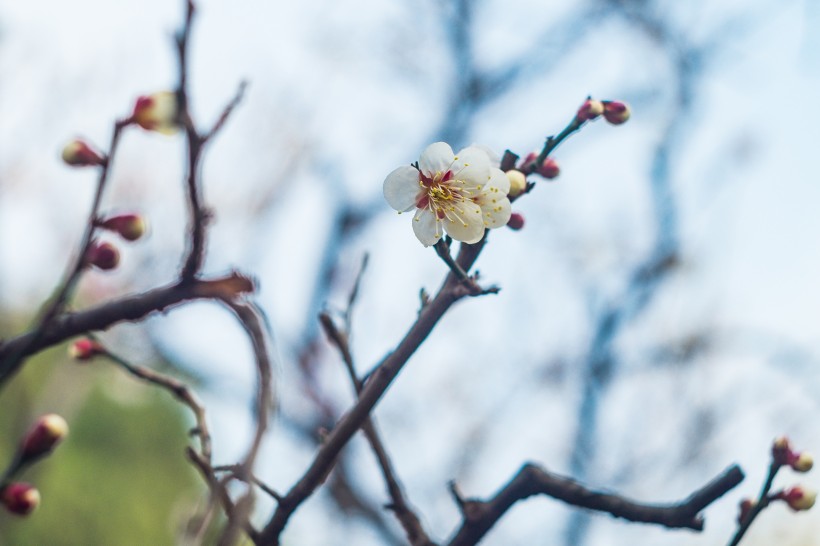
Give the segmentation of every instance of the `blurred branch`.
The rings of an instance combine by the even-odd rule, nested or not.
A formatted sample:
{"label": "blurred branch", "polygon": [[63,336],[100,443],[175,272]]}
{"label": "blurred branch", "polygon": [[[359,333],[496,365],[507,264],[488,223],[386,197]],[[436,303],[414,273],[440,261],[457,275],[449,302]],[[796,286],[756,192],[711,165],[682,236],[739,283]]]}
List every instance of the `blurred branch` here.
{"label": "blurred branch", "polygon": [[[362,430],[375,455],[383,475],[391,502],[388,506],[395,514],[404,529],[411,546],[432,546],[433,544],[423,527],[417,515],[407,501],[401,484],[372,417],[368,415],[362,426]],[[350,334],[350,318],[359,288],[362,275],[367,263],[367,258],[365,254],[360,271],[350,295],[347,308],[344,313],[345,321],[345,331],[340,331],[327,313],[322,313],[319,318],[322,326],[329,339],[338,349],[348,372],[349,377],[358,397],[362,391],[362,383],[358,376],[348,342]]]}
{"label": "blurred branch", "polygon": [[618,495],[589,489],[573,479],[553,474],[534,464],[527,462],[511,480],[489,500],[463,499],[453,483],[451,487],[464,519],[460,528],[449,542],[449,546],[466,546],[478,543],[516,502],[537,494],[547,495],[570,505],[608,513],[614,516],[635,522],[650,523],[672,528],[703,529],[704,521],[700,513],[703,509],[739,484],[745,478],[742,472],[735,464],[683,501],[675,504],[661,505],[639,503]]}
{"label": "blurred branch", "polygon": [[204,147],[211,138],[221,130],[230,115],[243,97],[247,82],[241,82],[235,96],[224,108],[222,113],[210,131],[201,134],[197,129],[190,112],[190,96],[188,90],[188,53],[191,31],[196,9],[193,0],[186,0],[186,13],[183,26],[176,36],[176,42],[179,68],[178,72],[177,101],[180,107],[179,120],[184,130],[188,146],[186,183],[190,220],[188,241],[189,247],[181,274],[182,281],[189,281],[199,274],[204,262],[206,226],[211,214],[202,202],[199,166]]}
{"label": "blurred branch", "polygon": [[265,326],[261,317],[261,312],[252,304],[239,302],[231,298],[221,299],[234,313],[251,340],[257,371],[257,382],[256,427],[253,439],[244,460],[237,466],[234,475],[249,484],[247,491],[236,503],[237,509],[223,532],[218,544],[227,546],[235,543],[240,530],[252,528],[250,522],[253,506],[253,467],[258,455],[262,440],[268,426],[270,411],[273,405],[272,382],[272,369]]}

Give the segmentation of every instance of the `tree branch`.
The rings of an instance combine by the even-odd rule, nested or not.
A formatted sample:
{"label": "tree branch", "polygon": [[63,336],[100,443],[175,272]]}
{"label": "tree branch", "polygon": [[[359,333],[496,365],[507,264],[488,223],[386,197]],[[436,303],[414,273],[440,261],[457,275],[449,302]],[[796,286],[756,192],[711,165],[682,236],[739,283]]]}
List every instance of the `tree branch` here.
{"label": "tree branch", "polygon": [[539,494],[550,496],[567,504],[603,512],[634,522],[650,523],[672,528],[687,528],[699,531],[703,529],[704,520],[700,513],[703,509],[740,483],[744,478],[742,471],[734,464],[708,484],[696,491],[685,500],[675,504],[644,504],[613,494],[589,489],[573,479],[553,474],[532,463],[526,463],[511,480],[490,499],[485,501],[472,499],[461,499],[459,503],[464,521],[447,546],[466,546],[478,543],[517,501]]}

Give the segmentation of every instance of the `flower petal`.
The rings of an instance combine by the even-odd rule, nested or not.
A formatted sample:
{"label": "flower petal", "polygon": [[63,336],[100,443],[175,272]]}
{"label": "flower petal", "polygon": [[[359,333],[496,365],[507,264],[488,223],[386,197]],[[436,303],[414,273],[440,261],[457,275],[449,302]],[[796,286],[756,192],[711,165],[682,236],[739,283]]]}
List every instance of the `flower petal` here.
{"label": "flower petal", "polygon": [[511,214],[511,207],[510,202],[507,196],[510,185],[508,177],[500,169],[490,168],[490,177],[485,186],[475,200],[476,203],[480,205],[485,226],[490,229],[496,228],[507,224]]}
{"label": "flower petal", "polygon": [[401,212],[405,212],[410,210],[416,206],[417,197],[420,192],[419,179],[419,171],[410,166],[403,166],[397,168],[388,175],[384,181],[383,190],[384,196],[389,205],[394,209]]}
{"label": "flower petal", "polygon": [[491,188],[494,188],[503,195],[508,195],[510,188],[510,183],[509,179],[504,172],[497,168],[490,168],[489,180],[485,187],[485,191]]}
{"label": "flower petal", "polygon": [[511,216],[511,205],[509,199],[505,197],[495,202],[482,205],[481,209],[483,217],[484,224],[488,229],[492,229],[506,225],[509,221]]}
{"label": "flower petal", "polygon": [[432,177],[438,172],[445,172],[450,169],[454,159],[454,155],[451,147],[447,144],[443,142],[437,142],[428,146],[422,153],[419,162],[419,166],[422,173]]}
{"label": "flower petal", "polygon": [[488,170],[490,166],[490,160],[485,150],[477,146],[470,146],[460,151],[456,156],[452,168],[454,178],[474,183],[476,185],[483,185],[486,181],[488,177]]}
{"label": "flower petal", "polygon": [[485,228],[482,216],[482,211],[478,205],[470,200],[453,205],[453,209],[448,211],[446,216],[442,221],[445,231],[456,240],[470,244],[478,242],[483,237]]}
{"label": "flower petal", "polygon": [[442,232],[441,227],[441,223],[437,218],[435,214],[428,209],[419,209],[416,213],[412,222],[414,233],[422,244],[426,247],[436,244],[441,237]]}

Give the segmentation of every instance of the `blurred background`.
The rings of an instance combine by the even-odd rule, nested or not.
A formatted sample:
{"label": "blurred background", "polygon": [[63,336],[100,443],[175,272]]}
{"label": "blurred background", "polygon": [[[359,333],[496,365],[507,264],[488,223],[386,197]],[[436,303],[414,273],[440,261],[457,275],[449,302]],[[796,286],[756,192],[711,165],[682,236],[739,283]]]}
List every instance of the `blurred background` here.
{"label": "blurred background", "polygon": [[[820,138],[820,4],[806,0],[715,1],[589,0],[570,2],[431,0],[296,2],[201,0],[191,42],[191,91],[194,116],[203,128],[213,123],[243,78],[251,82],[243,102],[206,152],[203,168],[206,201],[214,210],[206,264],[209,274],[238,268],[259,280],[258,300],[271,321],[276,346],[278,413],[256,468],[259,476],[279,492],[288,489],[311,461],[320,436],[354,400],[344,367],[318,327],[317,312],[342,312],[365,254],[369,255],[351,325],[356,366],[364,374],[395,346],[418,312],[420,287],[434,293],[446,272],[445,265],[413,236],[408,215],[397,216],[382,199],[382,181],[394,167],[415,161],[426,144],[443,139],[456,149],[474,142],[524,155],[567,124],[587,95],[630,102],[634,116],[622,127],[593,122],[553,153],[563,169],[557,181],[536,180],[535,190],[513,206],[527,218],[523,231],[495,230],[476,268],[501,294],[462,302],[442,320],[374,413],[408,496],[434,539],[444,540],[460,519],[446,485],[453,478],[467,496],[489,496],[527,461],[645,501],[680,501],[735,461],[748,473],[744,484],[706,510],[706,530],[702,534],[631,524],[538,497],[517,505],[484,540],[487,545],[711,545],[729,542],[741,497],[756,495],[765,474],[771,439],[787,433],[798,448],[820,453],[817,413],[820,400],[820,264],[816,148]],[[64,143],[78,135],[105,147],[115,118],[129,114],[136,96],[175,86],[176,60],[171,37],[182,21],[183,1],[0,0],[0,338],[23,332],[60,279],[79,242],[94,189],[95,172],[69,169],[58,158]],[[205,501],[204,489],[182,453],[191,417],[173,401],[101,362],[79,367],[60,346],[37,356],[0,396],[0,456],[7,460],[23,430],[42,412],[61,412],[73,428],[67,444],[25,476],[42,491],[42,507],[26,520],[0,515],[0,544],[183,544],[185,524]],[[136,363],[168,369],[197,386],[213,423],[216,464],[237,462],[251,439],[254,370],[249,344],[234,318],[214,304],[196,303],[102,334],[107,344]],[[141,211],[150,222],[151,238],[123,247],[119,270],[85,275],[74,307],[81,308],[172,281],[185,248],[184,139],[131,130],[122,139],[104,211]],[[389,511],[380,473],[365,441],[356,437],[326,486],[295,514],[284,537],[288,545],[403,545],[405,537]],[[819,545],[820,511],[796,514],[774,505],[755,524],[743,544]],[[820,487],[817,477],[782,474],[776,484]],[[259,522],[274,506],[260,496]]]}

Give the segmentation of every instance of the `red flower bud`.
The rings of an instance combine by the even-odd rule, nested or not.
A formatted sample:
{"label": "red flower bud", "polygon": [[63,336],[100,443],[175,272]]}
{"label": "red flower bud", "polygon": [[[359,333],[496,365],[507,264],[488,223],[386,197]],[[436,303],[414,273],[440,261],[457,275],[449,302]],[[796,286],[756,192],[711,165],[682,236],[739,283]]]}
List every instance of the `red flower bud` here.
{"label": "red flower bud", "polygon": [[556,160],[548,157],[541,164],[538,168],[537,172],[545,178],[549,179],[553,179],[559,176],[560,172],[560,168]]}
{"label": "red flower bud", "polygon": [[795,486],[776,494],[771,498],[782,500],[794,511],[802,511],[809,510],[815,504],[817,492],[800,486]]}
{"label": "red flower bud", "polygon": [[68,351],[70,357],[80,361],[88,360],[100,354],[104,354],[105,350],[103,346],[94,340],[86,338],[83,338],[76,341],[69,346]]}
{"label": "red flower bud", "polygon": [[742,524],[742,523],[748,516],[752,509],[756,506],[756,502],[753,499],[745,498],[740,502],[739,507],[738,524]]}
{"label": "red flower bud", "polygon": [[604,114],[604,104],[600,101],[591,99],[587,99],[581,106],[577,112],[576,119],[582,122],[592,120]]}
{"label": "red flower bud", "polygon": [[179,108],[177,94],[171,91],[163,91],[146,96],[142,96],[137,99],[132,116],[135,123],[144,129],[169,134],[175,133],[179,128]]}
{"label": "red flower bud", "polygon": [[21,452],[22,459],[28,461],[48,454],[68,435],[68,426],[65,420],[60,416],[56,414],[48,414],[39,418],[24,438],[21,444]]}
{"label": "red flower bud", "polygon": [[539,152],[535,151],[527,154],[520,164],[518,168],[521,172],[525,173],[529,173],[530,171],[535,165]]}
{"label": "red flower bud", "polygon": [[19,482],[9,484],[1,492],[2,502],[8,511],[14,514],[25,516],[29,514],[39,506],[40,500],[40,495],[37,489],[30,484]]}
{"label": "red flower bud", "polygon": [[773,462],[778,465],[788,465],[790,459],[794,455],[790,441],[787,437],[783,436],[775,439],[772,444],[771,453]]}
{"label": "red flower bud", "polygon": [[507,225],[511,229],[517,231],[523,228],[525,223],[524,217],[520,213],[514,212],[511,215]]}
{"label": "red flower bud", "polygon": [[85,142],[79,139],[76,139],[66,144],[62,151],[61,155],[64,162],[69,165],[78,167],[87,166],[97,166],[105,164],[105,160],[101,154],[94,150]]}
{"label": "red flower bud", "polygon": [[603,101],[604,110],[603,115],[607,122],[614,125],[619,125],[625,123],[630,117],[631,113],[628,105],[619,101]]}
{"label": "red flower bud", "polygon": [[146,230],[146,225],[144,219],[138,214],[131,213],[114,216],[96,223],[100,227],[115,232],[123,238],[129,241],[134,241],[143,236]]}
{"label": "red flower bud", "polygon": [[104,270],[110,270],[116,268],[119,262],[119,252],[116,247],[109,243],[105,242],[100,242],[94,241],[87,250],[86,257],[86,263],[99,269]]}

